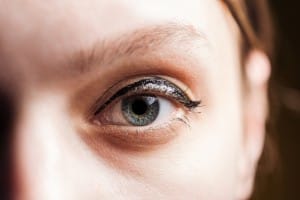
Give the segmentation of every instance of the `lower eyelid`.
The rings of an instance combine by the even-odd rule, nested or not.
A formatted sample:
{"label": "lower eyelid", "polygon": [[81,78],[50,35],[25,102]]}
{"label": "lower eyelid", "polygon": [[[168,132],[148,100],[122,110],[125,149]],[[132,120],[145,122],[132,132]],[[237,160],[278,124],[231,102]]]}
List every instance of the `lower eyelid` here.
{"label": "lower eyelid", "polygon": [[156,127],[132,127],[124,126],[106,125],[102,126],[96,130],[95,135],[95,140],[99,136],[108,142],[118,147],[135,148],[151,148],[155,146],[166,144],[178,136],[180,133],[188,131],[190,127],[187,121],[184,117],[177,117],[166,123],[160,125]]}

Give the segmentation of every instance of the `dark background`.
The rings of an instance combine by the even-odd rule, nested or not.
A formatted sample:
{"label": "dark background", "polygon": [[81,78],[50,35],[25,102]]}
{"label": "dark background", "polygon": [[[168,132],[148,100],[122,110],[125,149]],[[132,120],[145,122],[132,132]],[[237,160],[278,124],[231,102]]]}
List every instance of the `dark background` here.
{"label": "dark background", "polygon": [[273,14],[275,29],[275,56],[273,62],[273,75],[275,83],[272,88],[276,94],[276,99],[272,99],[276,102],[277,113],[275,117],[277,117],[274,129],[276,133],[276,140],[278,152],[278,156],[277,169],[276,173],[268,177],[268,181],[266,186],[260,193],[260,199],[267,200],[300,200],[300,65],[300,2],[296,0],[269,0]]}

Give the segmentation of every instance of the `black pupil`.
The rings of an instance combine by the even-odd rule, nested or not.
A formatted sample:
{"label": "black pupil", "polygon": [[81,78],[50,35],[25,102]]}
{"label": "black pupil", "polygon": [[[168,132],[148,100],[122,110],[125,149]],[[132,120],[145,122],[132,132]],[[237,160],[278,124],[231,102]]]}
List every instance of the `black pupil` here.
{"label": "black pupil", "polygon": [[145,100],[141,99],[137,99],[133,101],[131,106],[132,108],[133,113],[135,113],[137,115],[143,115],[147,112],[148,108],[148,106],[149,106]]}

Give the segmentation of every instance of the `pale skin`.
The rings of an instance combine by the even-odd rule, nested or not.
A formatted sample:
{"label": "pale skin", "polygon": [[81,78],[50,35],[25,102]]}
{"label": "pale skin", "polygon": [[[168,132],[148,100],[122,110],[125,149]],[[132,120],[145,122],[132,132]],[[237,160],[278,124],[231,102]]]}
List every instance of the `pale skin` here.
{"label": "pale skin", "polygon": [[[0,83],[14,95],[18,110],[13,131],[14,138],[13,143],[15,167],[14,173],[15,199],[27,200],[94,199],[192,199],[219,200],[246,199],[251,195],[257,163],[263,148],[265,133],[264,126],[267,114],[267,83],[270,72],[270,65],[267,57],[262,51],[253,49],[246,58],[246,62],[241,64],[240,47],[239,41],[243,39],[235,22],[221,1],[213,0],[167,0],[163,1],[107,0],[55,0],[51,1],[33,0],[28,1],[14,0],[0,0],[0,47],[1,69],[7,76],[0,76]],[[135,78],[157,76],[169,80],[184,90],[192,101],[201,101],[195,112],[189,112],[180,105],[173,105],[172,99],[161,97],[170,102],[172,113],[167,113],[163,106],[159,111],[163,114],[156,122],[145,127],[131,127],[113,124],[113,130],[100,123],[101,114],[91,117],[91,109],[100,97],[115,84]],[[188,118],[188,124],[171,120],[178,115]],[[246,69],[245,83],[242,83],[241,67]],[[139,134],[128,134],[130,130],[139,129]],[[121,110],[116,109],[104,113],[116,113]]]}

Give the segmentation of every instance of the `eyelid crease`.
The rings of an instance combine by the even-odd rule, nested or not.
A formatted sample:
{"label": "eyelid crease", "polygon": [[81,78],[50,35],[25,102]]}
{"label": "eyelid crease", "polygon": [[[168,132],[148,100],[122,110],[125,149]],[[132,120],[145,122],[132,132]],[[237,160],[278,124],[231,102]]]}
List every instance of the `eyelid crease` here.
{"label": "eyelid crease", "polygon": [[197,107],[201,104],[201,101],[192,101],[184,91],[180,89],[174,84],[169,81],[159,77],[153,77],[149,78],[145,78],[128,85],[119,90],[103,104],[98,108],[94,114],[95,115],[99,114],[104,109],[117,98],[131,92],[137,92],[141,89],[143,93],[152,92],[159,92],[167,95],[174,98],[176,100],[190,110]]}

